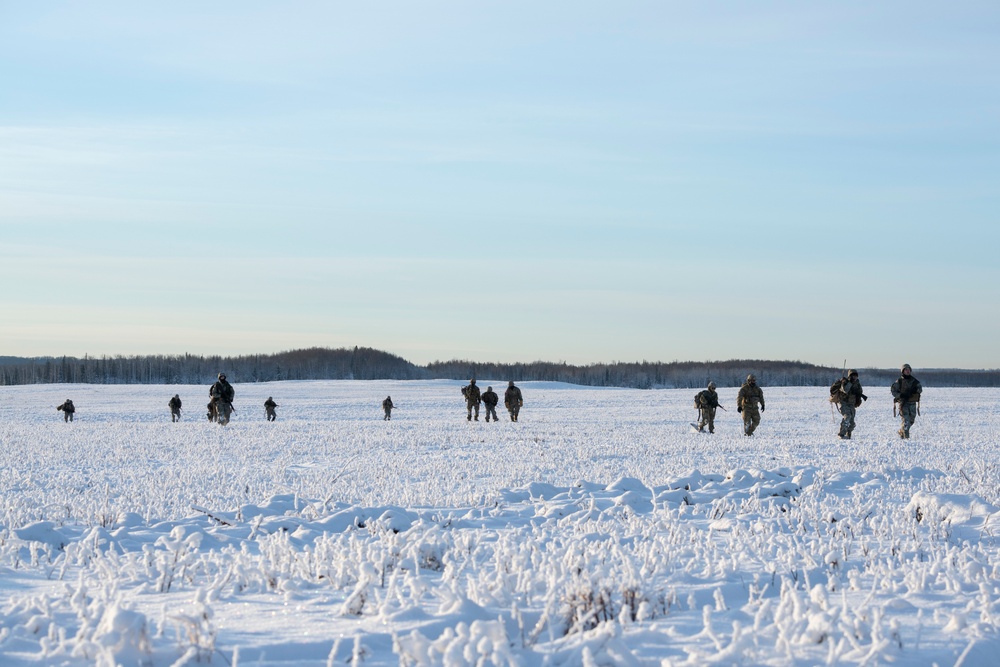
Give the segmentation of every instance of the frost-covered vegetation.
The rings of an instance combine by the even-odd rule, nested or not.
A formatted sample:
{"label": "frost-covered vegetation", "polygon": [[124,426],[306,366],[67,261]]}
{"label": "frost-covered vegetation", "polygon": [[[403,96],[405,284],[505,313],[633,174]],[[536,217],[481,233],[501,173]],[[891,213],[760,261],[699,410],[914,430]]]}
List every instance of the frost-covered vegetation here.
{"label": "frost-covered vegetation", "polygon": [[[853,441],[840,441],[824,388],[764,388],[768,406],[756,438],[741,438],[734,389],[722,389],[715,436],[692,433],[692,390],[642,391],[524,382],[525,406],[518,423],[467,422],[457,381],[367,382],[338,381],[237,385],[236,416],[226,428],[206,422],[207,386],[45,385],[0,388],[0,664],[9,665],[349,664],[648,665],[994,665],[1000,648],[1000,461],[1000,390],[927,389],[912,440],[899,441],[887,388],[868,387]],[[184,421],[172,425],[166,402],[176,392],[185,400]],[[54,407],[68,397],[77,405],[76,422],[66,424]],[[277,423],[264,422],[263,400],[272,395],[279,404]],[[380,402],[389,393],[397,407],[390,422],[382,421]]]}

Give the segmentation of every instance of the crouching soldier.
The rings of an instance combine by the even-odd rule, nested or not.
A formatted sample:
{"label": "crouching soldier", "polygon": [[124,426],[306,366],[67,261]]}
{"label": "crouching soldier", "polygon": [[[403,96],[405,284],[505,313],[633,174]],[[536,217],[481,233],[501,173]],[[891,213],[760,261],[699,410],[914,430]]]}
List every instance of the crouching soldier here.
{"label": "crouching soldier", "polygon": [[863,392],[857,371],[853,369],[848,372],[848,376],[836,382],[831,388],[831,401],[837,405],[839,412],[843,415],[838,435],[842,439],[850,439],[855,426],[855,420],[856,410],[867,397]]}
{"label": "crouching soldier", "polygon": [[276,414],[275,410],[278,405],[273,401],[273,397],[268,397],[264,404],[266,415],[266,420],[270,422],[276,420]]}
{"label": "crouching soldier", "polygon": [[171,412],[172,422],[180,421],[181,417],[181,411],[182,403],[178,393],[167,402]]}
{"label": "crouching soldier", "polygon": [[714,419],[719,403],[715,382],[709,382],[706,389],[698,393],[695,398],[695,404],[699,411],[698,431],[702,432],[707,424],[710,433],[714,433]]}
{"label": "crouching soldier", "polygon": [[475,420],[478,421],[479,407],[481,400],[481,394],[480,390],[476,385],[476,379],[471,379],[469,385],[462,388],[462,393],[465,398],[467,406],[467,420],[473,420],[473,411],[475,414]]}
{"label": "crouching soldier", "polygon": [[757,386],[755,375],[750,374],[738,393],[737,402],[737,411],[742,413],[744,422],[744,434],[751,437],[761,420],[760,413],[764,411],[765,405],[762,390]]}
{"label": "crouching soldier", "polygon": [[519,410],[523,405],[523,400],[521,391],[511,379],[505,392],[504,399],[505,406],[510,414],[511,421],[515,422],[518,421]]}
{"label": "crouching soldier", "polygon": [[910,429],[919,413],[919,404],[922,391],[922,386],[919,380],[912,375],[912,370],[909,364],[904,364],[901,369],[901,376],[892,384],[891,389],[895,404],[898,405],[899,414],[902,420],[902,424],[898,433],[901,438],[906,439],[910,438]]}
{"label": "crouching soldier", "polygon": [[384,420],[391,420],[391,412],[394,406],[390,396],[387,396],[382,402],[382,406],[384,413]]}
{"label": "crouching soldier", "polygon": [[75,408],[74,404],[70,399],[66,399],[62,405],[56,407],[57,411],[64,411],[64,422],[72,422],[74,418]]}
{"label": "crouching soldier", "polygon": [[486,421],[489,422],[492,416],[494,422],[498,421],[496,410],[496,407],[499,402],[499,396],[493,391],[491,386],[487,386],[487,391],[483,393],[481,397],[482,401],[486,407]]}

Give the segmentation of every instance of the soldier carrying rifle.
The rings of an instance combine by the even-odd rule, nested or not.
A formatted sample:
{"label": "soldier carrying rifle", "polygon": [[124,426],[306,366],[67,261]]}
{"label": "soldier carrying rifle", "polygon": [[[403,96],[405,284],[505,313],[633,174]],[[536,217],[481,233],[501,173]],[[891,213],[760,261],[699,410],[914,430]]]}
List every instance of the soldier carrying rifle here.
{"label": "soldier carrying rifle", "polygon": [[901,439],[908,439],[910,435],[910,429],[919,414],[919,406],[922,390],[922,386],[919,380],[912,375],[912,370],[910,364],[903,364],[900,377],[893,383],[890,389],[894,399],[894,416],[898,405],[898,413],[902,421],[902,425],[898,432]]}
{"label": "soldier carrying rifle", "polygon": [[855,419],[856,410],[867,398],[863,391],[857,370],[851,369],[846,375],[832,385],[830,401],[835,404],[842,416],[838,437],[842,439],[850,439],[856,424]]}

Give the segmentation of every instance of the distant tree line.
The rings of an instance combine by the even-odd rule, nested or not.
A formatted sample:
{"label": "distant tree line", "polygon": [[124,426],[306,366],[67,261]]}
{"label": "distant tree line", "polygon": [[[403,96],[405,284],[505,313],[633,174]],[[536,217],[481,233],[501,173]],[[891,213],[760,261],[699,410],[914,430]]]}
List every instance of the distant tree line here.
{"label": "distant tree line", "polygon": [[[368,347],[346,348],[313,348],[270,354],[229,357],[188,355],[107,356],[95,357],[0,357],[0,385],[55,383],[128,384],[202,384],[212,382],[221,370],[234,382],[262,382],[288,380],[352,379],[359,380],[392,379],[398,380],[421,379],[545,381],[565,382],[577,385],[640,388],[701,388],[710,380],[721,386],[738,386],[753,372],[762,386],[826,386],[841,376],[842,369],[819,366],[796,361],[736,360],[705,362],[622,362],[576,365],[540,361],[508,364],[453,360],[418,366],[398,356]],[[918,369],[914,372],[926,386],[1000,387],[1000,370]],[[898,369],[860,369],[863,385],[889,385],[898,375]]]}
{"label": "distant tree line", "polygon": [[[507,364],[454,361],[430,363],[426,368],[434,378],[468,379],[474,377],[497,379],[557,381],[587,386],[625,387],[646,389],[659,388],[703,388],[710,380],[721,386],[740,386],[751,372],[755,374],[761,386],[826,386],[842,376],[843,369],[820,366],[796,361],[736,360],[714,362],[618,362],[577,366],[564,363],[542,362]],[[927,386],[974,387],[1000,387],[1000,370],[918,369],[913,372]],[[899,369],[859,369],[861,384],[889,386],[899,375]]]}
{"label": "distant tree line", "polygon": [[0,385],[13,385],[47,383],[139,384],[200,384],[213,382],[219,372],[225,372],[232,382],[262,382],[287,380],[338,379],[416,379],[426,377],[426,371],[397,356],[369,348],[338,349],[312,348],[265,355],[250,355],[233,357],[186,355],[168,356],[161,355],[98,357],[52,357],[30,358],[0,357]]}

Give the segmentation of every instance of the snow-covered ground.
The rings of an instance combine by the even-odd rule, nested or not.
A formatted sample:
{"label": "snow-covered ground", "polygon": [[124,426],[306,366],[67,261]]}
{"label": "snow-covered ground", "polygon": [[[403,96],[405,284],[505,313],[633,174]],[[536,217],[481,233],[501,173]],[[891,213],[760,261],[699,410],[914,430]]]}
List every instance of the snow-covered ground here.
{"label": "snow-covered ground", "polygon": [[[899,441],[887,387],[867,387],[853,440],[840,442],[825,388],[764,388],[768,408],[755,438],[741,437],[733,387],[719,390],[724,405],[713,436],[691,432],[693,390],[637,391],[525,382],[521,421],[492,423],[467,422],[459,382],[330,382],[237,385],[236,416],[226,428],[204,420],[207,386],[56,385],[0,388],[0,665],[164,665],[491,664],[534,665],[996,665],[1000,660],[1000,464],[1000,390],[927,388],[912,440]],[[185,402],[184,421],[171,424],[166,402],[176,392]],[[67,425],[55,407],[68,397],[77,404],[76,422]],[[264,422],[263,401],[270,395],[279,403],[277,423]],[[380,402],[389,394],[397,406],[391,422],[383,422]],[[501,395],[506,381],[491,381]]]}

